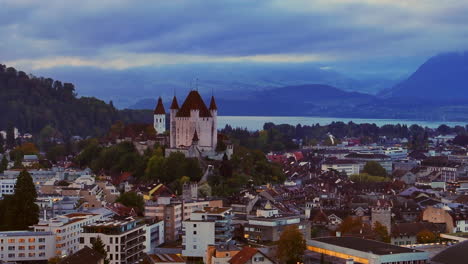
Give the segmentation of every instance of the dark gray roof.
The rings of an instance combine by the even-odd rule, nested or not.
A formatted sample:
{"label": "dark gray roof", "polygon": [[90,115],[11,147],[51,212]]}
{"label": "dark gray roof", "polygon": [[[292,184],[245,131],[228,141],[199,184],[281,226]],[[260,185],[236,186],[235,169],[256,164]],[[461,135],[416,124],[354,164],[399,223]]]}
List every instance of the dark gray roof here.
{"label": "dark gray roof", "polygon": [[435,256],[431,259],[432,262],[438,264],[465,264],[467,263],[467,259],[468,253],[467,255],[468,247],[468,241],[464,241],[450,247],[441,252]]}
{"label": "dark gray roof", "polygon": [[84,248],[65,258],[58,263],[61,264],[85,264],[83,263],[90,264],[99,263],[100,259],[104,259],[104,256],[98,252],[86,246]]}
{"label": "dark gray roof", "polygon": [[370,252],[377,255],[384,255],[405,253],[422,252],[422,251],[397,246],[377,241],[371,240],[355,237],[325,237],[321,238],[311,239],[313,240],[333,245],[352,249],[364,252]]}

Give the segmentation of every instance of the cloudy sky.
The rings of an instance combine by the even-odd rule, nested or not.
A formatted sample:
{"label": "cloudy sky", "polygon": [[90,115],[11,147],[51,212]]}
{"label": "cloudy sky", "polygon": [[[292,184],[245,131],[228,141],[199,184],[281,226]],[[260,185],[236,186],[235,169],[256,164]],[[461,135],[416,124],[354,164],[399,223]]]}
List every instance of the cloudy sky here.
{"label": "cloudy sky", "polygon": [[155,0],[151,1],[125,0],[43,0],[0,0],[0,62],[29,71],[35,71],[52,68],[85,66],[119,70],[136,67],[197,62],[253,62],[278,63],[316,62],[326,69],[337,68],[355,73],[373,70],[401,72],[409,71],[430,56],[442,52],[464,50],[468,47],[468,1],[454,0],[297,0],[231,0]]}

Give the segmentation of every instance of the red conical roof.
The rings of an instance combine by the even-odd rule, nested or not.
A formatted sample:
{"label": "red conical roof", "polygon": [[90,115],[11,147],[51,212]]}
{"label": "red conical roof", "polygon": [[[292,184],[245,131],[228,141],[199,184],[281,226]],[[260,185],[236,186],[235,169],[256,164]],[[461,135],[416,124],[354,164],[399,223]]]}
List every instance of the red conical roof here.
{"label": "red conical roof", "polygon": [[174,96],[171,104],[170,109],[179,109],[179,107],[176,96]]}
{"label": "red conical roof", "polygon": [[217,110],[217,106],[213,95],[211,98],[209,109],[212,110]]}
{"label": "red conical roof", "polygon": [[157,115],[164,115],[166,114],[162,100],[162,99],[163,98],[159,97],[156,107],[154,110],[154,114]]}
{"label": "red conical roof", "polygon": [[191,110],[198,110],[199,112],[199,116],[202,117],[212,117],[211,113],[210,112],[203,101],[203,100],[198,92],[199,91],[191,91],[185,100],[180,109],[177,113],[176,117],[190,117],[190,114]]}

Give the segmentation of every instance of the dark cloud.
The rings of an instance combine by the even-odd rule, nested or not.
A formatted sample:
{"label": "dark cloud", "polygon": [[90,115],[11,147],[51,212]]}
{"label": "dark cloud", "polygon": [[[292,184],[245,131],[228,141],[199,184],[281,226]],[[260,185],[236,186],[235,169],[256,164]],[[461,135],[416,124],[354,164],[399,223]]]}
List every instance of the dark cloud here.
{"label": "dark cloud", "polygon": [[443,2],[432,0],[422,2],[364,0],[270,1],[229,0],[223,1],[180,0],[161,1],[58,1],[0,0],[0,60],[9,61],[28,60],[61,56],[85,59],[111,59],[125,53],[151,54],[149,53],[196,55],[223,57],[270,55],[327,55],[338,61],[357,61],[370,58],[385,58],[399,56],[426,56],[432,53],[466,46],[468,29],[466,25],[468,18],[464,15],[468,10],[468,5],[457,1]]}

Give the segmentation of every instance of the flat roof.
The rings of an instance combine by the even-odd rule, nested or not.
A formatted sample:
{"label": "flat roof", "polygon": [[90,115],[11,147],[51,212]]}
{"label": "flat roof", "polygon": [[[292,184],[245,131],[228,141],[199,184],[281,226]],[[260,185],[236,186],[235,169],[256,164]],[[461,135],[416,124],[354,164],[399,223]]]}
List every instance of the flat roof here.
{"label": "flat roof", "polygon": [[364,252],[369,252],[378,255],[385,255],[406,253],[424,252],[418,250],[402,247],[377,241],[371,240],[355,237],[324,237],[320,238],[315,238],[311,240],[351,249]]}
{"label": "flat roof", "polygon": [[53,233],[48,231],[43,232],[25,231],[6,231],[4,232],[0,232],[0,237],[4,237],[23,236],[44,236],[53,235]]}

